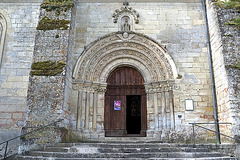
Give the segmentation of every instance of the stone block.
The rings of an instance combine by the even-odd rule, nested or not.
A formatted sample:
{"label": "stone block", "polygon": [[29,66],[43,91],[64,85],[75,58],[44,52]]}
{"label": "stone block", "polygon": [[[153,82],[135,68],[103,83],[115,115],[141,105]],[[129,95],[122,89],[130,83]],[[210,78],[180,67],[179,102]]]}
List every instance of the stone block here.
{"label": "stone block", "polygon": [[[4,97],[7,96],[8,93],[8,89],[4,89],[2,88],[0,93],[0,97]],[[1,86],[1,81],[0,84]]]}
{"label": "stone block", "polygon": [[193,24],[196,25],[204,25],[204,20],[194,20]]}
{"label": "stone block", "polygon": [[4,83],[3,83],[1,87],[4,89],[12,89],[13,87],[13,82],[6,82]]}
{"label": "stone block", "polygon": [[23,77],[21,76],[9,76],[8,79],[9,82],[19,82],[23,81]]}
{"label": "stone block", "polygon": [[23,97],[27,97],[27,95],[28,89],[26,88],[24,89],[18,89],[17,94],[19,96]]}
{"label": "stone block", "polygon": [[200,96],[192,96],[192,99],[195,101],[202,101],[202,97]]}
{"label": "stone block", "polygon": [[11,113],[1,112],[0,113],[0,119],[11,119],[12,115]]}
{"label": "stone block", "polygon": [[185,68],[192,68],[193,66],[193,64],[191,63],[181,63],[181,65]]}
{"label": "stone block", "polygon": [[[9,112],[16,111],[25,112],[26,110],[26,103],[25,106],[19,103],[20,104],[13,104],[5,102],[5,105],[4,103],[0,103],[0,112]],[[26,100],[27,99],[23,100],[26,101]],[[1,102],[1,97],[0,100]]]}
{"label": "stone block", "polygon": [[22,119],[24,114],[25,113],[13,113],[12,116],[13,119]]}
{"label": "stone block", "polygon": [[0,127],[3,126],[13,126],[14,124],[13,120],[11,119],[1,119],[0,122]]}

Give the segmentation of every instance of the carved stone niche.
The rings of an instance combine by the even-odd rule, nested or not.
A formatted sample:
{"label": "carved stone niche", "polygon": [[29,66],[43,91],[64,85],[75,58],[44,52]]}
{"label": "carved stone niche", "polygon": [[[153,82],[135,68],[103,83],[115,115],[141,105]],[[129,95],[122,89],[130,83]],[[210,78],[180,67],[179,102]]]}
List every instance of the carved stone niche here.
{"label": "carved stone niche", "polygon": [[130,17],[128,16],[123,16],[121,19],[121,31],[126,32],[130,32],[132,28],[131,29],[132,25],[130,24],[131,20],[130,22]]}
{"label": "carved stone niche", "polygon": [[137,19],[141,16],[136,12],[136,10],[131,7],[127,6],[130,4],[128,2],[124,2],[122,7],[119,9],[115,10],[115,14],[114,12],[112,16],[113,17],[113,21],[114,23],[118,23],[118,19],[120,21],[119,24],[119,31],[125,32],[129,32],[134,30],[134,23],[133,23],[134,21],[136,25],[137,24],[139,23],[139,19]]}

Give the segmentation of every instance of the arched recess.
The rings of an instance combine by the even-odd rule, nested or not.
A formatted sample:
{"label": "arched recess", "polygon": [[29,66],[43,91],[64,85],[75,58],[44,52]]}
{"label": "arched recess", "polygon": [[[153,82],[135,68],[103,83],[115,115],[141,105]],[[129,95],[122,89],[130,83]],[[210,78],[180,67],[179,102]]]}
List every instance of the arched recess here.
{"label": "arched recess", "polygon": [[0,66],[1,68],[3,54],[4,46],[5,39],[6,35],[7,27],[7,23],[6,19],[3,15],[3,14],[0,13]]}
{"label": "arched recess", "polygon": [[[73,74],[73,87],[75,91],[77,100],[76,99],[77,117],[77,129],[84,131],[82,135],[86,135],[86,131],[91,131],[91,133],[104,133],[104,112],[105,94],[107,83],[106,83],[109,76],[116,68],[123,67],[128,67],[135,68],[142,76],[144,80],[144,84],[148,99],[147,100],[148,119],[147,122],[147,136],[151,136],[151,134],[159,134],[160,131],[164,136],[165,134],[163,130],[167,131],[174,128],[174,111],[172,86],[177,76],[177,70],[174,62],[167,50],[154,40],[142,34],[132,32],[126,35],[119,32],[117,33],[113,33],[97,40],[89,45],[80,56],[76,64]],[[154,110],[150,109],[152,106]]]}
{"label": "arched recess", "polygon": [[[141,75],[147,75],[151,72],[151,78],[144,77],[146,83],[163,80],[174,79],[177,77],[177,72],[175,64],[173,60],[165,48],[152,39],[144,35],[135,33],[129,34],[127,38],[125,38],[120,34],[115,33],[104,37],[96,41],[89,45],[79,58],[75,67],[73,75],[74,79],[78,79],[90,81],[96,81],[106,83],[106,79],[112,70],[108,70],[116,63],[120,64],[121,63],[126,65],[132,63],[137,63],[141,65],[135,67],[140,69]],[[107,74],[100,74],[107,70],[108,69]],[[125,61],[121,60],[121,62],[118,60],[125,59]]]}

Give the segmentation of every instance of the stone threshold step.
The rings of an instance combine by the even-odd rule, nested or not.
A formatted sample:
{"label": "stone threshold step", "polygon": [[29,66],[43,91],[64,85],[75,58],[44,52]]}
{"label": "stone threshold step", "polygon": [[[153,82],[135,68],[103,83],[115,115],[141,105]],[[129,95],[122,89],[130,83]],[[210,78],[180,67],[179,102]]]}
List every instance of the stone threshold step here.
{"label": "stone threshold step", "polygon": [[[93,144],[110,145],[130,145],[128,144],[137,145],[152,145],[175,146],[192,147],[194,146],[193,144],[189,144],[173,143],[166,143],[150,142],[146,142],[144,141],[140,142],[136,141],[128,142],[122,141],[124,142],[97,142],[94,141],[90,142],[84,142],[68,143],[57,143],[52,145],[57,145],[64,146],[64,145],[68,146],[72,146],[86,144],[91,144],[95,145]],[[235,144],[220,144],[222,145],[211,143],[207,143],[209,144],[196,144],[195,146],[198,147],[205,147],[209,146],[216,147],[222,146],[226,147],[235,146]]]}
{"label": "stone threshold step", "polygon": [[[83,145],[101,146],[112,146],[110,147],[115,146],[153,146],[172,147],[170,146],[175,147],[193,147],[193,145],[180,144],[170,143],[172,144],[166,143],[137,143],[133,142],[129,143],[119,143],[115,142],[117,143],[60,143],[54,144],[54,146],[61,147],[67,147]],[[198,147],[198,145],[195,146]],[[204,147],[206,146],[201,146]]]}
{"label": "stone threshold step", "polygon": [[77,146],[73,147],[48,147],[43,150],[34,150],[36,151],[55,152],[61,152],[72,153],[77,152],[80,150],[91,150],[91,148],[92,148],[102,153],[111,153],[122,152],[120,153],[127,152],[132,152],[136,153],[141,152],[163,152],[209,152],[211,151],[207,148],[194,148],[180,147],[182,148],[176,147],[137,147],[99,147],[81,146]]}
{"label": "stone threshold step", "polygon": [[[147,160],[144,158],[65,158],[49,157],[38,157],[26,156],[22,156],[17,159],[19,160],[30,160],[34,159],[41,160]],[[237,160],[237,158],[231,157],[213,157],[209,158],[148,158],[148,160]]]}
{"label": "stone threshold step", "polygon": [[29,153],[29,156],[40,156],[40,155],[44,157],[56,157],[60,158],[64,157],[65,158],[133,158],[151,158],[155,157],[162,158],[191,158],[210,157],[219,157],[223,156],[222,154],[215,152],[196,152],[192,153],[182,152],[175,152],[169,153],[171,152],[150,153],[149,152],[147,153],[74,153],[54,152],[48,152],[34,151]]}

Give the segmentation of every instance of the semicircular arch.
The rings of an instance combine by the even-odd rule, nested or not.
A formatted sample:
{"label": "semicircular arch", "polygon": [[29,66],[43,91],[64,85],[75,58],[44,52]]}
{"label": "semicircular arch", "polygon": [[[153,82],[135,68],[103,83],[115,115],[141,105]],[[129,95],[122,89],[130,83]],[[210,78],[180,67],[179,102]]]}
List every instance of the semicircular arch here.
{"label": "semicircular arch", "polygon": [[79,58],[76,64],[73,74],[74,79],[85,81],[91,81],[103,83],[106,83],[107,77],[111,72],[119,66],[130,66],[136,68],[142,75],[144,79],[145,83],[150,83],[156,81],[166,80],[171,79],[175,79],[177,76],[177,71],[176,66],[168,51],[154,40],[144,35],[136,33],[130,33],[125,39],[121,33],[115,33],[106,36],[94,42],[86,48]]}

